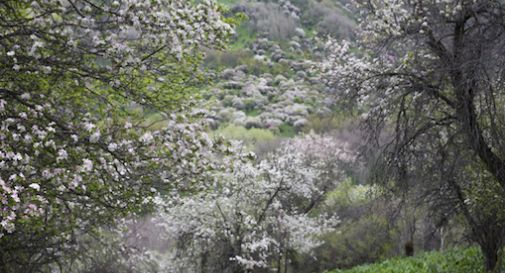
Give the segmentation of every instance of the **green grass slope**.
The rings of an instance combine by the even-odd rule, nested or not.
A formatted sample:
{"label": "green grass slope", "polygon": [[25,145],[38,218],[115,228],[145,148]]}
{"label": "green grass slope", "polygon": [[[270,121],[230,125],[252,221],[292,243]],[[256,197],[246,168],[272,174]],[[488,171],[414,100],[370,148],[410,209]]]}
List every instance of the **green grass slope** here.
{"label": "green grass slope", "polygon": [[469,248],[465,249],[458,249],[442,252],[428,252],[412,257],[395,258],[374,264],[359,266],[351,269],[331,271],[326,273],[484,273],[482,256],[478,248]]}
{"label": "green grass slope", "polygon": [[216,2],[223,5],[227,6],[231,6],[240,2],[239,0],[217,0],[214,2]]}

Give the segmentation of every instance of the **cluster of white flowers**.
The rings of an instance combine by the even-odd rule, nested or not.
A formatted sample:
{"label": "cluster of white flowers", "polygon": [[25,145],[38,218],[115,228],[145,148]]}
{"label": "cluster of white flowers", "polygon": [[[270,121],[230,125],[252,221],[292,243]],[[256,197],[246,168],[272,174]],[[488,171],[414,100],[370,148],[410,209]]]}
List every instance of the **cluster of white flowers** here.
{"label": "cluster of white flowers", "polygon": [[[428,46],[445,36],[440,30],[431,28],[432,21],[453,19],[431,14],[439,8],[443,10],[466,1],[439,1],[435,4],[430,1],[420,1],[415,4],[401,0],[389,0],[387,1],[369,1],[359,6],[363,8],[363,16],[359,32],[361,40],[354,42],[343,41],[338,42],[330,38],[327,44],[327,58],[316,67],[322,73],[326,84],[331,87],[337,97],[342,100],[351,99],[359,108],[365,120],[377,120],[383,118],[403,107],[402,100],[408,104],[416,102],[426,113],[430,113],[430,105],[421,103],[424,99],[433,95],[429,88],[422,88],[431,78],[438,79],[435,70],[441,57]],[[472,0],[464,5],[472,5]]]}
{"label": "cluster of white flowers", "polygon": [[397,113],[400,107],[418,107],[417,111],[421,111],[431,118],[438,118],[430,115],[437,106],[429,102],[441,101],[446,107],[449,100],[440,95],[444,90],[435,90],[441,82],[441,71],[449,70],[446,66],[454,64],[451,56],[453,48],[451,39],[456,22],[463,22],[472,16],[478,16],[474,20],[488,20],[478,18],[480,10],[499,8],[491,2],[475,0],[452,1],[454,0],[423,1],[387,0],[389,1],[359,1],[358,6],[363,10],[359,33],[361,39],[355,43],[340,42],[330,39],[327,46],[328,57],[317,68],[323,72],[327,84],[332,87],[339,98],[349,98],[356,102],[362,112],[365,119],[377,119],[385,117],[392,113]]}
{"label": "cluster of white flowers", "polygon": [[[125,71],[134,66],[142,67],[142,71],[150,68],[146,58],[160,51],[166,54],[181,58],[183,54],[189,53],[203,45],[223,46],[227,36],[233,32],[231,26],[223,22],[217,6],[213,1],[201,1],[197,4],[182,0],[160,0],[148,1],[126,0],[110,2],[72,1],[33,1],[23,0],[18,3],[20,7],[24,5],[27,7],[25,13],[29,17],[24,28],[43,30],[46,36],[39,34],[28,35],[24,42],[17,44],[10,48],[7,54],[16,70],[31,69],[36,63],[25,63],[18,56],[30,56],[38,63],[40,71],[49,74],[56,68],[44,61],[49,57],[53,58],[52,63],[59,61],[64,62],[72,54],[80,55],[87,54],[107,60],[108,64],[103,64],[107,70]],[[49,56],[46,47],[57,39],[63,41],[61,55]],[[19,30],[13,29],[8,29],[1,35],[9,35]]]}
{"label": "cluster of white flowers", "polygon": [[[343,179],[342,164],[355,160],[346,143],[337,142],[333,137],[324,137],[310,134],[299,139],[287,141],[278,149],[259,161],[250,153],[239,153],[243,149],[238,142],[229,148],[233,155],[221,157],[222,168],[212,176],[212,183],[208,183],[206,188],[190,196],[174,196],[169,204],[163,203],[165,208],[152,221],[162,229],[169,245],[173,245],[171,255],[162,257],[169,260],[170,267],[166,268],[167,272],[190,272],[210,266],[225,265],[230,268],[235,267],[244,269],[263,268],[267,269],[273,267],[278,257],[288,250],[292,250],[306,253],[320,244],[317,236],[333,230],[339,221],[336,216],[328,215],[310,216],[309,211],[324,200],[324,194],[333,189]],[[225,270],[225,267],[214,270]]]}
{"label": "cluster of white flowers", "polygon": [[[204,132],[198,123],[192,124],[182,115],[173,115],[164,129],[156,131],[131,127],[125,128],[122,122],[105,126],[94,125],[99,121],[88,118],[81,122],[74,123],[69,120],[56,119],[55,114],[62,110],[49,103],[50,99],[42,98],[47,104],[36,104],[42,101],[40,96],[31,96],[30,101],[17,97],[23,104],[10,104],[5,106],[5,111],[12,116],[1,121],[0,140],[0,202],[2,203],[0,236],[13,231],[17,220],[28,218],[45,217],[61,208],[78,204],[87,204],[93,200],[101,200],[92,206],[75,207],[75,211],[81,220],[91,219],[113,207],[120,209],[128,209],[150,201],[150,196],[154,195],[153,187],[159,189],[175,187],[179,185],[192,185],[202,179],[207,170],[213,169],[211,160],[207,158],[215,145]],[[17,117],[12,113],[20,113]]]}
{"label": "cluster of white flowers", "polygon": [[375,42],[384,41],[392,37],[402,37],[406,35],[418,33],[423,35],[431,32],[438,22],[442,21],[447,23],[463,16],[472,10],[476,10],[490,4],[487,0],[439,0],[435,1],[427,0],[413,2],[404,0],[373,0],[371,1],[357,1],[356,5],[362,12],[363,17],[361,20],[362,37],[368,42]]}
{"label": "cluster of white flowers", "polygon": [[[2,68],[0,91],[0,200],[2,207],[0,214],[0,236],[11,234],[19,223],[48,217],[58,222],[55,227],[69,227],[84,228],[87,223],[99,223],[85,219],[115,217],[107,213],[112,210],[137,211],[140,205],[150,202],[154,189],[175,187],[180,184],[192,185],[209,165],[205,150],[215,144],[185,117],[170,116],[166,129],[156,131],[131,123],[138,117],[120,108],[136,103],[160,102],[157,106],[170,106],[170,96],[163,100],[164,91],[154,87],[146,91],[146,84],[153,85],[153,79],[167,77],[174,86],[185,77],[181,71],[192,70],[188,77],[194,77],[193,57],[198,56],[201,47],[222,47],[233,30],[221,17],[218,6],[213,1],[158,0],[148,1],[129,0],[107,1],[64,0],[48,1],[11,0],[0,3],[0,14],[9,24],[0,27],[1,47],[7,54],[1,56]],[[66,212],[64,217],[57,217],[50,214]],[[152,94],[153,100],[145,101]]]}

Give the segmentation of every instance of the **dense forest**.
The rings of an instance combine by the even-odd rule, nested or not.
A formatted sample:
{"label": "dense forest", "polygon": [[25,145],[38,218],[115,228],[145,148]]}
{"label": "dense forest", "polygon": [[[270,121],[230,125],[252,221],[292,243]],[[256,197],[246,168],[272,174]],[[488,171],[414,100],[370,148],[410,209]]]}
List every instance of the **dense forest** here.
{"label": "dense forest", "polygon": [[505,222],[505,0],[39,0],[0,0],[0,273],[274,273],[431,273],[504,272]]}

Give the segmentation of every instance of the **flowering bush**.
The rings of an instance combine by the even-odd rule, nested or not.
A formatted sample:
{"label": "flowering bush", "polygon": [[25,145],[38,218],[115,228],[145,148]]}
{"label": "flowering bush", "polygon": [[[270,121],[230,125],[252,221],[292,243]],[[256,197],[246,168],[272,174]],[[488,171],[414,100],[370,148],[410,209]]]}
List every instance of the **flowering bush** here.
{"label": "flowering bush", "polygon": [[260,160],[250,153],[241,153],[241,145],[233,144],[230,155],[222,157],[223,169],[214,175],[214,182],[207,185],[207,188],[193,195],[174,198],[158,216],[151,220],[161,228],[166,240],[173,247],[159,260],[165,260],[167,272],[195,272],[201,270],[208,272],[240,272],[259,270],[268,271],[283,267],[289,260],[293,251],[306,253],[319,244],[318,236],[333,229],[338,222],[337,217],[332,215],[320,215],[312,212],[324,199],[326,193],[334,188],[344,175],[342,171],[342,164],[352,161],[354,157],[344,143],[336,142],[333,138],[309,135],[302,138],[288,141],[277,150]]}

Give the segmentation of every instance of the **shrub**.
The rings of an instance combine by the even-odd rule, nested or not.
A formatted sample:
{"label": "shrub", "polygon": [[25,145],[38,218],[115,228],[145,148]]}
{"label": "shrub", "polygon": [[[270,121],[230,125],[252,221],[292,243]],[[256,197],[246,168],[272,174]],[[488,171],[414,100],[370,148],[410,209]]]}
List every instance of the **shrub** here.
{"label": "shrub", "polygon": [[294,35],[297,26],[296,19],[285,12],[281,6],[275,3],[265,3],[260,2],[256,3],[253,3],[248,6],[248,15],[250,19],[247,26],[254,32],[260,33],[264,33],[271,39],[280,40],[284,40]]}
{"label": "shrub", "polygon": [[224,67],[235,67],[239,65],[244,64],[244,60],[252,58],[252,54],[246,50],[240,49],[228,51],[208,51],[205,58],[204,62],[207,67],[217,68]]}
{"label": "shrub", "polygon": [[485,272],[482,263],[482,255],[478,248],[474,247],[464,249],[455,249],[444,252],[428,252],[414,257],[404,258],[395,258],[378,263],[369,265],[360,266],[347,270],[336,270],[327,273],[456,273],[469,272],[476,273]]}
{"label": "shrub", "polygon": [[305,23],[314,27],[320,33],[333,36],[337,38],[353,38],[353,31],[357,24],[349,17],[347,13],[338,6],[331,2],[327,1],[310,1],[308,8],[304,16]]}
{"label": "shrub", "polygon": [[279,126],[280,136],[285,137],[294,137],[296,134],[297,133],[294,127],[291,125],[287,123],[284,123]]}
{"label": "shrub", "polygon": [[340,183],[337,188],[327,194],[325,206],[321,208],[322,212],[329,211],[333,211],[338,214],[342,222],[335,232],[327,234],[322,237],[324,243],[313,251],[313,256],[299,256],[297,260],[295,272],[322,272],[329,269],[336,268],[348,268],[365,263],[369,263],[392,256],[396,254],[395,246],[398,239],[397,229],[391,225],[386,215],[375,210],[378,206],[369,196],[371,190],[371,186],[357,185],[353,179],[349,178]]}
{"label": "shrub", "polygon": [[303,131],[308,132],[312,130],[319,134],[330,132],[342,127],[345,123],[347,117],[342,114],[334,113],[334,114],[327,116],[313,115],[308,118],[308,123],[305,127]]}

